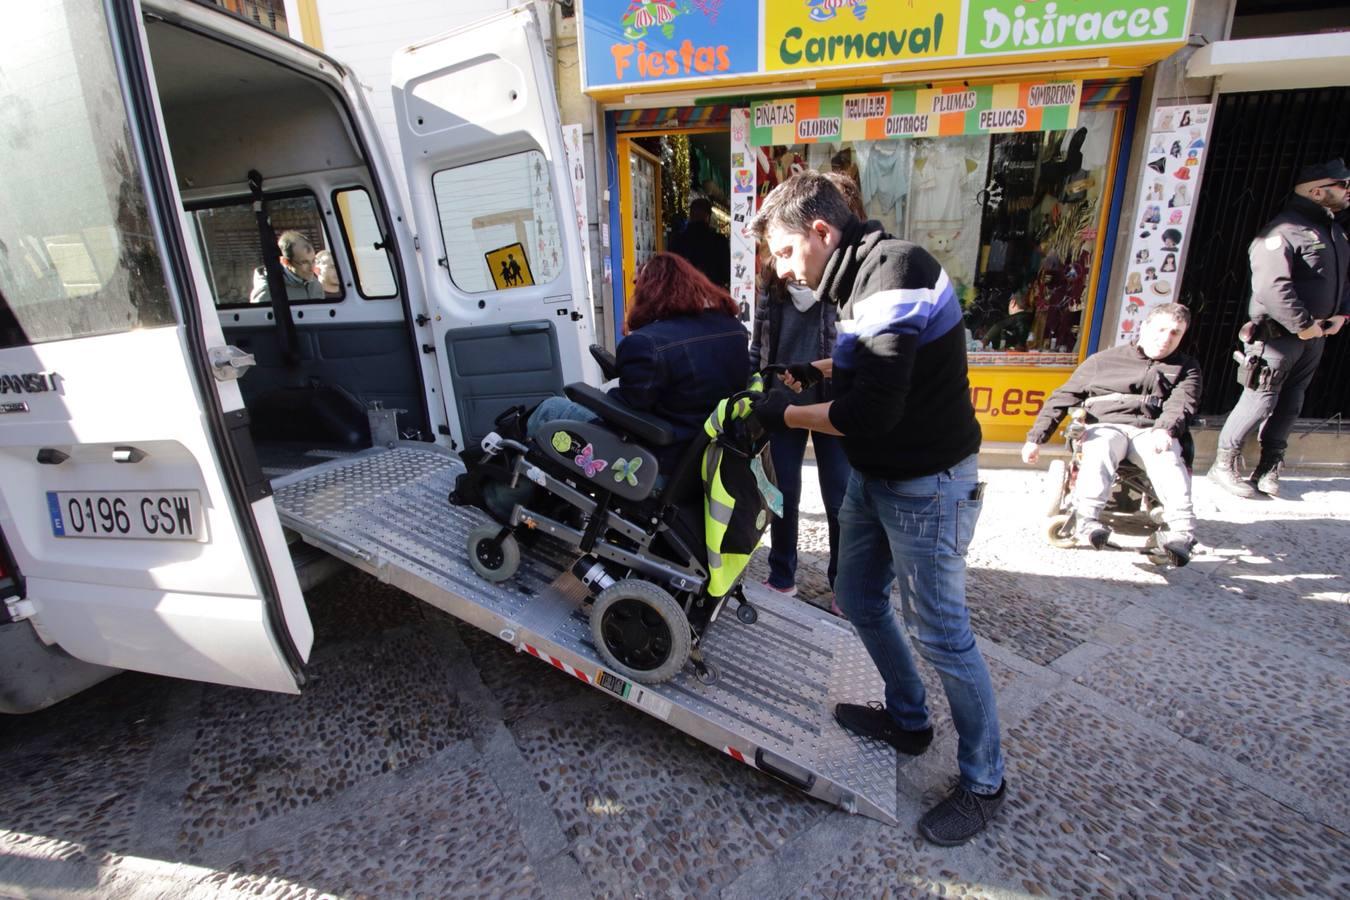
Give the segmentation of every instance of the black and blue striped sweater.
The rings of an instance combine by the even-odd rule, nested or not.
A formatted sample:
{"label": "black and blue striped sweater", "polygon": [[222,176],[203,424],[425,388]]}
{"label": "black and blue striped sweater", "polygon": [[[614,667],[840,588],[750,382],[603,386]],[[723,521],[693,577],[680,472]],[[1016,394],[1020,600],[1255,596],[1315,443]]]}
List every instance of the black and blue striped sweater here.
{"label": "black and blue striped sweater", "polygon": [[817,294],[839,307],[830,422],[843,434],[846,453],[853,468],[870,477],[899,480],[934,474],[952,466],[979,450],[982,435],[970,400],[963,318],[959,301],[941,264],[921,246],[886,235],[878,222],[853,222],[845,229],[839,246],[828,261]]}

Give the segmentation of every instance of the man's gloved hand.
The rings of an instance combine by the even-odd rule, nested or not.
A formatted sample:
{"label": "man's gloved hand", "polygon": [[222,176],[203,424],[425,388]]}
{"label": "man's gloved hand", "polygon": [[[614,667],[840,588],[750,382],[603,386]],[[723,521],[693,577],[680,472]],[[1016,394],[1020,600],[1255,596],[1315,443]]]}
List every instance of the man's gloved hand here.
{"label": "man's gloved hand", "polygon": [[[789,365],[784,380],[794,392],[799,392],[820,382],[823,378],[822,371],[810,362],[798,363]],[[787,381],[790,376],[791,382]]]}
{"label": "man's gloved hand", "polygon": [[789,427],[785,421],[785,411],[791,405],[787,394],[781,391],[765,391],[756,399],[752,401],[751,414],[767,434],[777,434],[786,431]]}

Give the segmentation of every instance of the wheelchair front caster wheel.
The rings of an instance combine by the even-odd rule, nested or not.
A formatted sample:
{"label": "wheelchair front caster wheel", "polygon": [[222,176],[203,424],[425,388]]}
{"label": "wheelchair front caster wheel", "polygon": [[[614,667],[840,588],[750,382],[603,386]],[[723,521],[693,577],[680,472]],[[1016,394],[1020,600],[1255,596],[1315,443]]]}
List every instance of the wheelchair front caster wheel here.
{"label": "wheelchair front caster wheel", "polygon": [[695,677],[700,683],[710,686],[716,683],[720,680],[720,670],[712,663],[705,660],[695,663],[694,668]]}
{"label": "wheelchair front caster wheel", "polygon": [[667,681],[681,671],[689,659],[692,647],[692,637],[689,623],[681,607],[670,594],[655,584],[636,578],[626,578],[616,582],[599,594],[592,605],[590,620],[593,642],[605,665],[615,673],[630,680],[651,684]]}
{"label": "wheelchair front caster wheel", "polygon": [[747,625],[754,624],[758,619],[758,614],[756,609],[747,602],[741,602],[736,609],[736,616],[740,622]]}
{"label": "wheelchair front caster wheel", "polygon": [[518,542],[510,532],[502,536],[502,527],[495,524],[483,524],[471,529],[467,541],[468,558],[471,568],[481,577],[490,582],[497,583],[504,582],[517,572],[521,560]]}
{"label": "wheelchair front caster wheel", "polygon": [[1045,536],[1051,545],[1060,548],[1073,548],[1076,544],[1076,539],[1071,528],[1072,514],[1062,514],[1051,517],[1046,523]]}

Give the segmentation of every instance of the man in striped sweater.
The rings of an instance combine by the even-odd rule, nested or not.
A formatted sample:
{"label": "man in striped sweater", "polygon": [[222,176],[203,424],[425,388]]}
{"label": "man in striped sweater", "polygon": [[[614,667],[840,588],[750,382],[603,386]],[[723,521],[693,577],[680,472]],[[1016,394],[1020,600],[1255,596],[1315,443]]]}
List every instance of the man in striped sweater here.
{"label": "man in striped sweater", "polygon": [[781,278],[814,288],[822,301],[838,305],[838,338],[831,359],[793,364],[787,383],[794,388],[833,378],[829,402],[795,407],[779,392],[768,392],[755,408],[756,417],[769,432],[796,428],[841,435],[853,473],[841,511],[836,598],[875,662],[885,683],[885,703],[837,705],[834,716],[848,731],[888,742],[903,754],[919,755],[934,737],[925,692],[889,590],[898,579],[905,623],[914,631],[919,651],[939,672],[957,731],[960,780],[954,792],[922,817],[917,828],[924,837],[943,846],[964,843],[984,829],[1006,797],[997,713],[991,679],[970,627],[965,598],[965,557],[983,502],[976,461],[982,436],[969,397],[962,312],[946,272],[932,255],[917,245],[890,237],[878,223],[857,221],[827,178],[808,170],[781,183],[765,200],[751,227],[767,244]]}

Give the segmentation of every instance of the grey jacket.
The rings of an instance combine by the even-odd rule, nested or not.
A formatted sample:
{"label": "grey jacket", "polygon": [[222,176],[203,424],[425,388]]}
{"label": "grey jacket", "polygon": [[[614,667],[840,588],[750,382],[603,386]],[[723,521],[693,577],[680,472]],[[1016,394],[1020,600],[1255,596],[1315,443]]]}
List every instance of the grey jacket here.
{"label": "grey jacket", "polygon": [[[321,283],[316,279],[304,280],[283,266],[282,270],[287,290],[287,301],[321,300],[326,297]],[[249,302],[253,304],[270,304],[270,292],[267,281],[266,271],[264,267],[257,267],[253,273],[253,282]]]}
{"label": "grey jacket", "polygon": [[[766,287],[761,277],[761,285],[757,291],[755,315],[752,325],[749,358],[752,371],[759,371],[770,364],[791,364],[831,358],[836,340],[837,306],[820,300],[804,313],[798,311],[781,282],[774,281]],[[783,355],[793,351],[779,349],[783,323],[786,317],[811,321],[816,335],[816,345],[806,358],[787,358]],[[826,401],[829,397],[830,380],[826,379],[821,383],[790,398],[794,405],[807,405]],[[782,386],[776,379],[770,388]]]}
{"label": "grey jacket", "polygon": [[1259,324],[1268,319],[1295,334],[1332,315],[1350,313],[1350,245],[1343,230],[1323,207],[1304,197],[1292,195],[1281,212],[1258,234],[1248,249],[1252,276],[1252,295],[1249,305],[1250,319]]}

